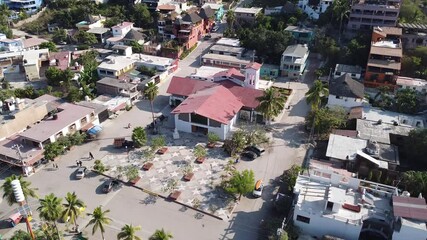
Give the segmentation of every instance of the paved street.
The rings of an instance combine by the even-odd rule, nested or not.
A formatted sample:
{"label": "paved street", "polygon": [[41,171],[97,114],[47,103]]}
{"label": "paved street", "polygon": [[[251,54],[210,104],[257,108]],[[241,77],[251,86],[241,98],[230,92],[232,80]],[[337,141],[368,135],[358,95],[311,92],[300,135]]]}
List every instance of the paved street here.
{"label": "paved street", "polygon": [[[221,221],[207,216],[203,216],[192,210],[184,208],[180,205],[159,198],[155,200],[139,190],[125,186],[119,190],[106,195],[101,193],[101,187],[105,177],[92,174],[87,178],[80,180],[74,180],[75,163],[76,159],[84,159],[83,164],[90,167],[94,162],[85,160],[91,151],[97,160],[108,154],[122,154],[123,151],[112,148],[113,138],[118,137],[130,137],[131,129],[124,128],[130,123],[134,126],[144,126],[151,122],[150,103],[144,100],[138,103],[131,111],[125,112],[113,120],[109,120],[103,124],[104,129],[98,140],[89,143],[78,147],[62,157],[58,163],[59,169],[54,169],[48,166],[27,179],[32,182],[32,186],[38,188],[38,194],[42,197],[50,192],[62,197],[69,191],[75,191],[80,198],[87,204],[87,212],[91,212],[96,206],[101,205],[106,209],[111,210],[110,216],[113,220],[112,225],[107,227],[107,239],[114,239],[120,228],[126,223],[142,226],[141,234],[144,240],[156,229],[164,228],[173,233],[175,239],[239,239],[246,240],[257,239],[258,227],[260,222],[272,208],[271,203],[278,177],[283,171],[295,163],[302,163],[306,149],[300,144],[306,137],[302,126],[308,107],[304,99],[304,94],[308,88],[307,83],[311,83],[314,78],[313,70],[319,65],[315,60],[310,65],[303,82],[291,82],[290,86],[294,91],[291,100],[291,109],[286,111],[273,125],[274,130],[271,134],[275,139],[265,155],[251,162],[242,161],[237,165],[238,169],[253,169],[257,179],[263,179],[266,185],[262,199],[243,198],[229,221]],[[214,41],[210,40],[201,42],[198,48],[186,59],[180,62],[180,71],[175,75],[186,76],[199,66],[197,61],[201,52],[205,52]],[[154,102],[156,115],[162,113],[169,114],[168,99],[166,92],[168,80],[160,86],[159,95]],[[3,201],[0,205],[0,218],[5,220],[14,210]],[[30,204],[36,213],[37,201],[30,199]],[[275,84],[288,88],[288,83],[279,80]],[[87,217],[79,220],[80,226],[84,226],[88,221]],[[0,234],[4,234],[10,230],[0,228]],[[1,185],[7,173],[0,176]],[[24,223],[15,228],[25,229]],[[65,229],[65,224],[60,224],[60,229]],[[100,239],[99,235],[90,239]],[[89,234],[89,229],[83,230]],[[36,214],[34,219],[38,219]]]}

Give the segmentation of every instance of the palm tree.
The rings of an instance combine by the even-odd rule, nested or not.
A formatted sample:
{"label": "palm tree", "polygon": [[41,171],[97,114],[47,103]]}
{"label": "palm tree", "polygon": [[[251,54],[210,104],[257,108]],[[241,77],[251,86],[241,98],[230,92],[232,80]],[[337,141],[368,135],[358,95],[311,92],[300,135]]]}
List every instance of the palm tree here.
{"label": "palm tree", "polygon": [[151,236],[150,236],[149,240],[169,240],[173,238],[172,234],[170,232],[166,232],[163,228],[160,230],[156,230],[154,234]]}
{"label": "palm tree", "polygon": [[256,110],[262,113],[263,113],[264,116],[267,122],[271,120],[273,118],[279,115],[280,113],[284,108],[284,106],[286,99],[283,94],[282,94],[275,88],[271,87],[271,88],[265,90],[263,94],[264,95],[257,98],[257,99],[260,103]]}
{"label": "palm tree", "polygon": [[315,110],[319,108],[321,103],[322,98],[327,96],[328,94],[329,96],[329,90],[320,80],[316,80],[313,85],[306,94],[305,93],[307,103],[309,103],[310,104],[312,109]]}
{"label": "palm tree", "polygon": [[44,199],[40,199],[40,205],[37,209],[38,212],[39,210],[39,215],[41,219],[45,220],[45,221],[53,223],[54,227],[59,238],[60,239],[61,239],[58,228],[56,224],[56,222],[61,216],[61,214],[63,210],[62,202],[62,198],[57,197],[52,193],[48,195],[46,195]]}
{"label": "palm tree", "polygon": [[332,10],[337,17],[338,17],[340,21],[339,34],[338,43],[340,43],[342,28],[342,24],[344,17],[348,17],[348,15],[350,11],[350,4],[348,0],[335,0],[333,4],[333,8]]}
{"label": "palm tree", "polygon": [[137,236],[136,235],[136,231],[142,230],[140,226],[134,226],[126,224],[126,225],[121,228],[121,232],[117,235],[117,239],[120,240],[141,240],[141,238]]}
{"label": "palm tree", "polygon": [[152,116],[153,120],[153,124],[155,124],[154,110],[153,105],[154,100],[158,94],[159,92],[159,90],[157,86],[152,82],[151,82],[147,84],[146,88],[145,88],[143,93],[146,98],[150,101],[151,107]]}
{"label": "palm tree", "polygon": [[108,225],[111,221],[112,220],[105,215],[111,211],[109,210],[102,211],[102,207],[100,206],[99,206],[94,209],[93,213],[88,213],[87,215],[92,217],[88,224],[85,226],[93,225],[92,231],[92,235],[94,235],[97,230],[100,229],[101,233],[102,239],[105,240],[104,234],[105,232],[105,225]]}
{"label": "palm tree", "polygon": [[77,219],[78,217],[81,213],[81,209],[86,207],[83,201],[79,199],[75,193],[75,192],[72,193],[68,192],[65,198],[66,202],[63,205],[64,208],[62,212],[62,216],[61,216],[63,220],[70,219],[68,220],[75,225],[77,231]]}
{"label": "palm tree", "polygon": [[229,28],[232,29],[233,29],[233,26],[236,19],[235,12],[232,10],[228,10],[226,14],[226,20]]}
{"label": "palm tree", "polygon": [[11,182],[14,180],[19,180],[20,182],[23,193],[26,199],[29,197],[38,198],[34,188],[30,188],[31,183],[22,179],[24,178],[21,176],[12,175],[12,176],[6,178],[4,183],[3,184],[0,188],[1,189],[2,189],[4,193],[2,197],[6,200],[9,205],[11,205],[17,202],[14,195]]}

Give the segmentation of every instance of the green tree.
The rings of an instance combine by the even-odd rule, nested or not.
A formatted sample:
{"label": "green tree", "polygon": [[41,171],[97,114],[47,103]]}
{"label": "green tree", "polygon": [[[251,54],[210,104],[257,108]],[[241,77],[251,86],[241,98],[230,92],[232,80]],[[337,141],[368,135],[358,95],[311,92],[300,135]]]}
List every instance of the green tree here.
{"label": "green tree", "polygon": [[56,222],[61,216],[62,211],[63,213],[62,199],[57,197],[53,194],[52,193],[47,195],[46,195],[44,199],[39,199],[40,205],[37,209],[39,213],[40,218],[44,220],[53,225],[56,231],[56,233],[59,239],[61,239],[60,235]]}
{"label": "green tree", "polygon": [[48,41],[49,42],[45,42],[41,43],[39,47],[42,49],[47,49],[51,52],[57,52],[58,50],[54,42]]}
{"label": "green tree", "polygon": [[81,90],[76,87],[72,86],[73,87],[70,87],[67,97],[67,99],[68,101],[73,103],[78,102],[84,99],[84,97]]}
{"label": "green tree", "polygon": [[311,109],[316,110],[320,107],[322,100],[322,98],[327,97],[329,94],[329,90],[320,80],[316,80],[310,88],[308,92],[305,94],[307,103],[311,105]]}
{"label": "green tree", "polygon": [[134,143],[136,148],[137,147],[141,147],[145,145],[147,141],[147,136],[144,128],[140,127],[137,127],[133,129],[132,134],[132,140]]}
{"label": "green tree", "polygon": [[149,240],[169,240],[173,238],[173,236],[170,232],[166,232],[163,228],[160,230],[156,230],[152,236],[150,236]]}
{"label": "green tree", "polygon": [[36,189],[30,187],[31,183],[27,181],[24,180],[22,176],[11,175],[11,176],[6,178],[4,182],[0,188],[3,192],[3,194],[2,198],[6,200],[9,205],[11,205],[17,202],[14,195],[11,182],[14,180],[19,180],[25,199],[28,199],[28,197],[37,198]]}
{"label": "green tree", "polygon": [[234,24],[236,20],[235,12],[231,9],[227,11],[226,16],[226,21],[228,25],[229,30],[230,29],[234,29]]}
{"label": "green tree", "polygon": [[250,193],[254,188],[255,183],[254,172],[251,170],[245,170],[241,172],[235,171],[234,171],[232,176],[228,182],[226,184],[225,190],[233,194],[238,194],[238,200],[240,200],[242,195],[245,194]]}
{"label": "green tree", "polygon": [[263,91],[263,96],[257,98],[258,102],[259,100],[259,105],[256,110],[262,113],[266,121],[269,123],[273,118],[278,116],[284,108],[285,100],[286,102],[286,97],[275,88],[272,87],[267,89]]}
{"label": "green tree", "polygon": [[99,229],[101,233],[102,239],[105,240],[104,234],[105,232],[105,226],[111,223],[111,219],[107,217],[107,214],[111,211],[109,210],[102,211],[102,206],[99,206],[94,209],[93,213],[86,214],[92,218],[86,226],[87,227],[93,225],[92,230],[92,235],[94,235],[98,230]]}
{"label": "green tree", "polygon": [[284,182],[288,188],[289,192],[293,192],[292,191],[296,183],[297,178],[301,171],[303,170],[301,166],[295,165],[294,165],[289,169],[284,171],[282,175],[282,178]]}
{"label": "green tree", "polygon": [[59,69],[55,67],[50,67],[45,71],[45,75],[47,79],[48,84],[52,86],[59,86],[60,81],[62,81],[62,71]]}
{"label": "green tree", "polygon": [[406,154],[407,155],[407,159],[411,159],[412,163],[417,167],[423,169],[421,170],[426,170],[427,162],[427,158],[424,156],[427,156],[427,129],[425,128],[417,128],[410,131],[408,137],[404,142],[404,149],[402,149]]}
{"label": "green tree", "polygon": [[410,192],[413,197],[417,197],[420,193],[424,196],[427,196],[427,172],[425,171],[408,171],[403,174],[402,184],[403,184],[405,190],[409,192]]}
{"label": "green tree", "polygon": [[158,86],[153,83],[154,82],[149,82],[145,88],[143,92],[144,97],[145,97],[150,101],[151,111],[152,112],[153,124],[155,124],[154,108],[153,105],[154,100],[157,96],[159,92]]}
{"label": "green tree", "polygon": [[246,135],[244,131],[240,130],[238,130],[234,132],[231,138],[226,140],[224,144],[224,147],[227,152],[232,156],[233,156],[236,154],[241,152],[246,147],[247,143]]}
{"label": "green tree", "polygon": [[397,109],[399,112],[413,114],[417,112],[419,107],[419,101],[418,99],[416,90],[410,89],[402,89],[397,91],[396,96],[396,105]]}
{"label": "green tree", "polygon": [[93,33],[89,33],[85,31],[79,31],[75,36],[78,42],[82,44],[91,45],[98,43],[98,41],[96,37]]}
{"label": "green tree", "polygon": [[[327,138],[333,129],[339,129],[346,126],[347,119],[348,117],[347,113],[345,109],[341,107],[335,107],[331,108],[323,108],[316,110],[311,111],[307,117],[307,126],[314,126],[314,132],[318,134],[318,137],[322,139]],[[314,125],[313,123],[314,120]]]}
{"label": "green tree", "polygon": [[68,38],[67,33],[65,29],[57,29],[53,34],[52,38],[53,42],[58,43],[56,44],[66,42]]}
{"label": "green tree", "polygon": [[142,240],[140,237],[136,236],[136,232],[141,230],[141,227],[139,226],[134,226],[131,224],[129,225],[127,224],[121,228],[121,232],[117,235],[117,239],[120,240]]}
{"label": "green tree", "polygon": [[65,221],[69,218],[70,223],[75,224],[76,229],[78,228],[77,224],[77,220],[81,213],[83,208],[87,207],[86,206],[82,200],[78,198],[74,191],[72,194],[71,192],[68,192],[65,198],[66,202],[66,203],[63,204],[63,210],[61,214],[61,218]]}
{"label": "green tree", "polygon": [[153,22],[153,19],[148,9],[146,4],[142,3],[138,3],[134,5],[132,12],[131,19],[135,24],[138,27],[142,27],[146,28],[150,26]]}
{"label": "green tree", "polygon": [[131,41],[130,44],[130,45],[132,48],[132,52],[137,53],[143,53],[144,49],[142,45],[135,41]]}
{"label": "green tree", "polygon": [[341,40],[342,29],[342,25],[344,18],[348,18],[348,14],[350,13],[350,3],[346,0],[335,0],[332,5],[332,9],[335,16],[338,18],[340,23],[339,28],[339,33],[338,42],[342,41]]}

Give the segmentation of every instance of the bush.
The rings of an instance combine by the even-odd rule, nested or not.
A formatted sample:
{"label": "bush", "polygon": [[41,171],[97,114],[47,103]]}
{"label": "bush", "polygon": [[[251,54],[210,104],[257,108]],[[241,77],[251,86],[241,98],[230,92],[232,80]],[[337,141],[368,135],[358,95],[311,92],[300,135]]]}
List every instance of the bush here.
{"label": "bush", "polygon": [[290,169],[284,171],[283,175],[282,173],[282,178],[284,182],[288,188],[289,192],[292,192],[294,185],[295,187],[296,181],[296,180],[299,174],[303,169],[302,167],[297,165],[293,165]]}
{"label": "bush", "polygon": [[153,151],[154,151],[166,145],[166,141],[164,136],[158,136],[151,139],[151,147]]}
{"label": "bush", "polygon": [[209,132],[207,136],[208,138],[208,142],[210,143],[214,143],[218,141],[220,141],[220,137],[216,134],[212,132]]}
{"label": "bush", "polygon": [[202,158],[206,157],[207,153],[206,149],[202,146],[201,145],[197,145],[194,149],[194,154],[196,158]]}
{"label": "bush", "polygon": [[102,160],[95,160],[94,164],[93,169],[101,173],[105,172],[107,169],[105,165],[100,161]]}
{"label": "bush", "polygon": [[140,127],[137,127],[133,129],[132,136],[132,141],[134,141],[134,146],[138,148],[141,147],[146,144],[147,140],[147,136],[144,128]]}
{"label": "bush", "polygon": [[133,166],[127,166],[125,169],[125,175],[129,181],[137,178],[138,176],[139,178],[139,169],[137,167]]}
{"label": "bush", "polygon": [[185,59],[197,46],[197,44],[195,45],[189,49],[186,50],[181,54],[180,59],[181,60]]}

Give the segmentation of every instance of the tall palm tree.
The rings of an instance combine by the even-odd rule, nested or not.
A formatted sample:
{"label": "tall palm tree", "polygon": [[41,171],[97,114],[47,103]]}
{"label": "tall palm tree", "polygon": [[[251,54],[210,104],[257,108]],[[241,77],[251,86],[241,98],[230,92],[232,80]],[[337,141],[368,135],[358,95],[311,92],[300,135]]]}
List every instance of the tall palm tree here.
{"label": "tall palm tree", "polygon": [[320,106],[322,98],[328,96],[329,94],[329,90],[320,80],[316,80],[313,85],[306,94],[305,93],[307,103],[309,103],[310,104],[312,109],[315,110],[317,110]]}
{"label": "tall palm tree", "polygon": [[141,228],[140,226],[134,226],[126,224],[126,225],[121,228],[121,232],[117,235],[117,239],[120,240],[141,240],[141,238],[137,236],[136,237],[136,232],[142,229]]}
{"label": "tall palm tree", "polygon": [[56,222],[61,216],[61,214],[63,210],[62,202],[62,198],[60,198],[56,197],[53,193],[50,194],[45,196],[45,198],[39,200],[40,204],[40,206],[36,209],[39,213],[40,218],[48,222],[53,224],[54,227],[59,238],[60,239],[61,239],[58,228],[56,224]]}
{"label": "tall palm tree", "polygon": [[78,217],[81,213],[81,209],[85,207],[86,207],[83,201],[79,199],[75,193],[75,192],[72,193],[68,192],[65,198],[66,202],[63,205],[64,208],[62,212],[62,216],[61,216],[63,220],[70,219],[68,220],[75,225],[77,231],[77,219]]}
{"label": "tall palm tree", "polygon": [[173,238],[172,234],[170,232],[166,232],[163,228],[160,230],[156,230],[154,234],[151,236],[150,236],[149,240],[169,240]]}
{"label": "tall palm tree", "polygon": [[105,225],[108,225],[111,221],[111,219],[106,216],[110,211],[111,210],[108,210],[102,211],[102,207],[100,206],[99,206],[94,209],[93,213],[88,213],[87,215],[92,217],[88,224],[87,223],[86,227],[88,226],[93,225],[92,231],[92,235],[94,235],[97,230],[100,229],[101,235],[103,240],[105,240],[104,234],[105,232]]}
{"label": "tall palm tree", "polygon": [[286,99],[283,94],[279,92],[276,88],[271,87],[271,88],[265,90],[263,94],[264,95],[257,98],[257,99],[260,103],[256,110],[262,113],[267,122],[268,122],[273,118],[279,115],[280,113],[284,108],[284,106]]}
{"label": "tall palm tree", "polygon": [[341,39],[342,25],[343,19],[348,17],[348,15],[350,12],[350,2],[347,0],[335,0],[333,4],[333,6],[332,10],[335,15],[336,16],[337,16],[340,21],[338,42],[339,44]]}
{"label": "tall palm tree", "polygon": [[235,12],[232,10],[228,10],[226,14],[226,20],[229,28],[232,29],[233,29],[234,21],[235,23],[236,19]]}
{"label": "tall palm tree", "polygon": [[154,110],[153,105],[154,100],[158,94],[159,92],[159,90],[157,86],[152,82],[149,82],[143,92],[144,96],[150,101],[152,116],[153,120],[153,124],[155,124]]}
{"label": "tall palm tree", "polygon": [[29,197],[38,198],[34,188],[30,188],[31,183],[27,181],[24,180],[22,176],[19,176],[13,175],[11,176],[6,178],[4,183],[3,184],[0,188],[1,189],[2,189],[4,193],[2,197],[6,200],[9,205],[11,205],[17,202],[14,195],[11,182],[14,180],[19,180],[20,182],[23,193],[26,199]]}

